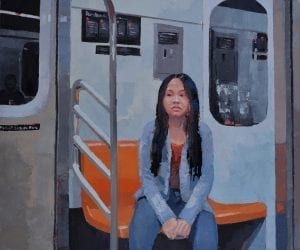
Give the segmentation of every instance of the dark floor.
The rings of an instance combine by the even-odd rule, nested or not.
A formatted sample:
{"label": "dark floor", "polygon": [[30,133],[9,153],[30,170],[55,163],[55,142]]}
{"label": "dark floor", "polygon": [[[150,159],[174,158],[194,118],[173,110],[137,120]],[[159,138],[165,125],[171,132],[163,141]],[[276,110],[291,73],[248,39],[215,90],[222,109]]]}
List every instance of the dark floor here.
{"label": "dark floor", "polygon": [[[70,250],[109,250],[109,242],[110,238],[108,234],[97,230],[88,224],[85,220],[81,209],[71,209],[69,214]],[[256,229],[262,225],[262,219],[245,223],[237,223],[235,224],[218,226],[219,240],[219,250],[234,250],[247,249],[247,239],[256,231]],[[188,240],[168,240],[166,236],[159,234],[154,245],[153,250],[192,250],[192,246]],[[282,229],[277,231],[280,232],[279,238],[277,242],[279,250],[284,249],[285,243],[285,237],[284,222],[284,216],[278,222],[277,227]],[[119,250],[128,250],[128,240],[124,239],[119,239]]]}
{"label": "dark floor", "polygon": [[[70,215],[69,219],[70,223],[70,250],[109,250],[109,241],[110,239],[109,234],[95,229],[86,222],[81,209],[70,209]],[[164,249],[173,250],[188,250],[192,249],[190,243],[186,240],[180,240],[174,241],[168,240],[166,236],[160,234],[157,238],[153,250],[160,250]],[[128,244],[128,240],[124,239],[119,239],[118,246],[120,250],[129,250]]]}

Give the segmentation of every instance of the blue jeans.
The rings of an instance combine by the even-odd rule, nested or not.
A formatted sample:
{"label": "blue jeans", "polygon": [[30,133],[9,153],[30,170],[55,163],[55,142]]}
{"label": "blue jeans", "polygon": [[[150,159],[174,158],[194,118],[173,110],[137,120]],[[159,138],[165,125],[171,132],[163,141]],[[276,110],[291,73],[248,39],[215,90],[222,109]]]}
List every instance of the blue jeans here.
{"label": "blue jeans", "polygon": [[[136,206],[134,214],[130,224],[129,233],[129,250],[151,250],[153,246],[155,240],[162,226],[159,221],[154,211],[148,202],[146,198],[141,198],[143,199],[138,200]],[[193,250],[216,250],[217,248],[218,237],[217,228],[214,215],[207,211],[202,210],[198,215],[193,224],[189,238],[189,239],[193,244]],[[177,216],[180,212],[185,204],[180,197],[180,192],[170,191],[170,195],[167,202],[169,206]]]}

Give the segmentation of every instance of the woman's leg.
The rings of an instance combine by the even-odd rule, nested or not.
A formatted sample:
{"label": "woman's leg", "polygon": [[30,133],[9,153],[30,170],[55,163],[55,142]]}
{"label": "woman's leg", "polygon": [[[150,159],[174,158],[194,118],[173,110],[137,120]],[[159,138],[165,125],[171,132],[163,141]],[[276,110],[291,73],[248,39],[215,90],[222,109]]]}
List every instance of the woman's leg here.
{"label": "woman's leg", "polygon": [[217,226],[214,215],[211,213],[207,211],[201,211],[194,222],[192,228],[190,236],[190,239],[193,243],[193,250],[216,250],[218,247],[218,233]]}
{"label": "woman's leg", "polygon": [[153,245],[159,231],[161,227],[160,223],[154,211],[150,205],[146,198],[138,200],[130,225],[129,230],[129,250],[152,250]]}

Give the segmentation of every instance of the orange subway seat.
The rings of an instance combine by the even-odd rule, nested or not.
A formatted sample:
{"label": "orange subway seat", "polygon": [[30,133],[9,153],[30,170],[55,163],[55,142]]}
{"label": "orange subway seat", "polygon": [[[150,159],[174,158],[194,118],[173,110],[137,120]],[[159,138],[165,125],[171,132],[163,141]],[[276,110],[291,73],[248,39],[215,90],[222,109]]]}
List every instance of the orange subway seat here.
{"label": "orange subway seat", "polygon": [[209,199],[209,203],[213,209],[216,217],[217,224],[220,225],[237,223],[242,222],[249,221],[257,219],[265,218],[267,213],[267,209],[265,204],[260,202],[246,203],[234,203],[236,204],[228,203],[220,203],[215,201],[211,199]]}
{"label": "orange subway seat", "polygon": [[[138,173],[137,158],[138,160],[138,141],[120,141],[118,144],[118,207],[119,205],[118,214],[118,233],[120,238],[128,238],[128,225],[131,219],[134,208],[135,199],[134,198],[134,194],[140,185]],[[90,183],[107,206],[110,207],[110,183],[107,177],[91,162],[87,156],[81,154],[81,170],[83,174],[88,181]],[[89,224],[102,231],[106,232],[110,232],[110,222],[98,208],[91,198],[83,191],[81,193],[83,212],[86,220]],[[110,166],[110,152],[107,146],[101,142],[89,141],[86,142],[89,147],[102,161],[109,169]]]}
{"label": "orange subway seat", "polygon": [[[120,238],[128,238],[128,229],[131,218],[133,214],[135,201],[134,197],[134,193],[140,185],[138,173],[138,141],[118,141],[118,204],[118,234]],[[214,211],[218,225],[238,223],[258,219],[265,218],[267,211],[265,204],[258,202],[250,203],[228,204],[217,202],[211,199],[208,200]],[[110,185],[108,180],[94,165],[85,155],[81,155],[81,170],[86,178],[96,191],[108,207],[110,204]],[[96,206],[95,204],[83,190],[82,193],[82,206],[84,215],[87,222],[94,227],[105,232],[110,232],[110,225],[109,221]],[[108,166],[110,161],[110,152],[106,145],[100,142],[88,141],[87,144],[94,153]]]}
{"label": "orange subway seat", "polygon": [[[137,161],[138,157],[138,141],[122,141],[118,143],[118,183],[119,193],[124,193],[128,194],[133,195],[140,185],[138,173]],[[95,189],[103,200],[108,204],[110,195],[110,182],[108,178],[98,170],[96,166],[91,162],[87,156],[81,154],[81,170],[83,174],[88,181]],[[86,142],[89,147],[102,161],[109,169],[110,166],[110,153],[108,147],[104,144],[100,142],[95,142],[90,141]]]}

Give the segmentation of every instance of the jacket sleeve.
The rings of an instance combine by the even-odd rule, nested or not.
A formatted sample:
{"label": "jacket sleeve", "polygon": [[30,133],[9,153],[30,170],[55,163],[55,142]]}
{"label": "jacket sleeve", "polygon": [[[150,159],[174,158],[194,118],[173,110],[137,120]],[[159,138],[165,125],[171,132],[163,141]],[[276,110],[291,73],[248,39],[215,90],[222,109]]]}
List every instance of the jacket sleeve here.
{"label": "jacket sleeve", "polygon": [[212,187],[214,177],[213,162],[214,158],[213,149],[212,133],[207,125],[201,122],[200,127],[200,133],[202,140],[202,174],[199,179],[194,188],[190,197],[185,206],[179,215],[179,217],[187,221],[191,225],[192,225],[196,217],[203,208],[203,204],[207,201],[207,199]]}
{"label": "jacket sleeve", "polygon": [[173,212],[169,207],[165,200],[162,196],[155,182],[155,178],[151,172],[150,167],[151,162],[150,159],[150,155],[152,140],[152,132],[153,130],[149,124],[145,126],[143,134],[140,141],[139,157],[140,165],[140,176],[144,193],[147,199],[151,206],[154,210],[159,220],[162,224],[171,218],[177,218]]}

